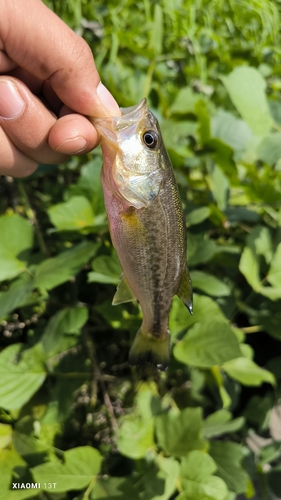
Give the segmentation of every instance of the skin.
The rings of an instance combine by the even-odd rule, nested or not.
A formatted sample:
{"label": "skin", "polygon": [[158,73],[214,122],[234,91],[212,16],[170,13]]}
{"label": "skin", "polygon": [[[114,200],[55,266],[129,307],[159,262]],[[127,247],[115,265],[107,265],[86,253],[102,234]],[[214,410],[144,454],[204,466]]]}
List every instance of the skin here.
{"label": "skin", "polygon": [[107,116],[120,114],[119,108],[113,97],[101,83],[90,49],[84,40],[77,35],[39,0],[0,0],[0,175],[8,175],[16,177],[25,177],[35,171],[39,163],[58,163],[66,160],[68,155],[88,152],[98,145],[100,137],[93,125],[86,117],[103,118]]}

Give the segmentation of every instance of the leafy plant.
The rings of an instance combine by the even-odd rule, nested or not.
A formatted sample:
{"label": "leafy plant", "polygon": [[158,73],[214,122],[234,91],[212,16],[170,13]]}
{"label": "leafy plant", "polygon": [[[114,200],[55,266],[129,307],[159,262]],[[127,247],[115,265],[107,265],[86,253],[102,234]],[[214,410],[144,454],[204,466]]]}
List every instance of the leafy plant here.
{"label": "leafy plant", "polygon": [[[240,493],[251,499],[257,490],[267,499],[271,492],[280,496],[281,473],[280,422],[280,348],[281,254],[280,41],[279,2],[260,0],[239,1],[195,0],[148,2],[100,2],[47,0],[49,6],[90,43],[102,79],[122,106],[134,105],[144,96],[159,120],[166,145],[174,165],[186,217],[188,237],[187,257],[194,287],[194,313],[191,317],[178,298],[174,298],[170,319],[172,354],[168,371],[160,374],[149,366],[138,370],[127,365],[128,351],[142,318],[137,303],[110,306],[120,274],[118,259],[110,241],[99,176],[102,158],[99,150],[54,167],[43,165],[27,180],[1,179],[0,226],[0,499],[73,500],[129,499],[162,500],[234,500]],[[11,489],[13,484],[40,484],[40,488]]]}

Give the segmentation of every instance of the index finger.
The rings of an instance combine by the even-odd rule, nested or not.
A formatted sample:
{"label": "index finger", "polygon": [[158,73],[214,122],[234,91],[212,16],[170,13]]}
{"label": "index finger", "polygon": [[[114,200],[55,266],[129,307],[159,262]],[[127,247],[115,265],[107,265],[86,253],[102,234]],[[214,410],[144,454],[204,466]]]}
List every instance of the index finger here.
{"label": "index finger", "polygon": [[90,48],[84,40],[73,32],[69,27],[39,0],[1,0],[0,5],[0,39],[3,48],[9,58],[38,78],[50,81],[53,88],[61,100],[72,109],[79,113],[97,117],[102,117],[117,113],[119,109],[117,104],[109,92],[100,82],[100,78],[96,68]]}

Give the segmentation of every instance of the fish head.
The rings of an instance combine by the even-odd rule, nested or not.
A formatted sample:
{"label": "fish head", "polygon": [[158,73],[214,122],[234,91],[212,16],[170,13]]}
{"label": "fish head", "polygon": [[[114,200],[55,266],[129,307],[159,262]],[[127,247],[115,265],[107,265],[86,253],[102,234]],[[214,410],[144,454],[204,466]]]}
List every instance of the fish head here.
{"label": "fish head", "polygon": [[132,206],[138,209],[147,207],[158,194],[163,181],[164,166],[162,155],[162,139],[158,121],[148,108],[145,98],[138,105],[127,108],[121,108],[121,116],[112,117],[94,120],[94,125],[102,137],[102,146],[104,159],[103,170],[103,181],[115,196],[121,198],[128,206]]}

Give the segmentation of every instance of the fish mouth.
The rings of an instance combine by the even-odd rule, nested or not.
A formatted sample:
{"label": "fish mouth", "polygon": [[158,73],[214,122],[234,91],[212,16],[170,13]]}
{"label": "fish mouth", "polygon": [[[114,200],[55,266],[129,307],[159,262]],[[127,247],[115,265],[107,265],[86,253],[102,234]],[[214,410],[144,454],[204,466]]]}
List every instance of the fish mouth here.
{"label": "fish mouth", "polygon": [[135,121],[135,114],[144,109],[145,107],[147,110],[147,99],[145,98],[143,98],[140,102],[139,104],[130,107],[124,108],[120,107],[121,112],[121,116],[115,117],[121,119],[125,117],[128,119],[130,118],[130,114],[132,119],[133,117]]}
{"label": "fish mouth", "polygon": [[124,129],[131,125],[136,124],[148,113],[147,100],[144,98],[136,105],[124,108],[120,108],[121,112],[121,116],[111,116],[104,118],[92,118],[90,119],[93,124],[102,137],[111,145],[117,148],[117,137],[116,132]]}

